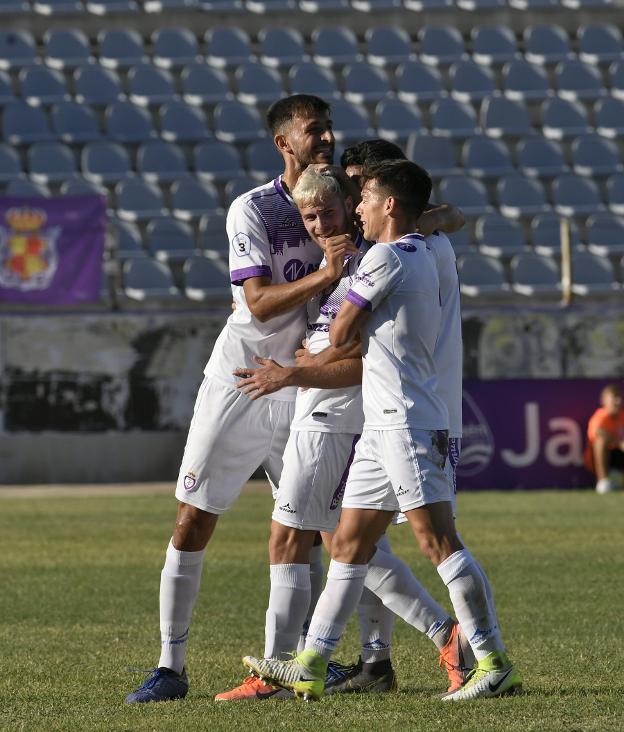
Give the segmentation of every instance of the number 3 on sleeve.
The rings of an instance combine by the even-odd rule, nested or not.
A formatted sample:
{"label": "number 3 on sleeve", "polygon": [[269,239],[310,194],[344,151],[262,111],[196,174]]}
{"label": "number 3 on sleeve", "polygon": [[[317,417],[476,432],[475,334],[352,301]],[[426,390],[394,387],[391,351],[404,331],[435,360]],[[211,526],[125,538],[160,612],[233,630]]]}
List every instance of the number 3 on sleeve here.
{"label": "number 3 on sleeve", "polygon": [[237,233],[231,241],[231,245],[238,256],[242,256],[249,255],[251,250],[251,242],[250,238],[247,234],[243,233]]}

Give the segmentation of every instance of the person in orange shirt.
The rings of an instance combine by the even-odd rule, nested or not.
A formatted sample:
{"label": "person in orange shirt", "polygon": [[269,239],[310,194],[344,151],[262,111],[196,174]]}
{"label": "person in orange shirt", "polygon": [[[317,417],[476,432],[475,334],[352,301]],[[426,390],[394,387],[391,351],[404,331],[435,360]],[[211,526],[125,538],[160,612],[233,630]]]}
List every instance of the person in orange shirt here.
{"label": "person in orange shirt", "polygon": [[589,421],[587,431],[588,442],[585,451],[585,466],[596,475],[596,492],[601,493],[609,492],[620,488],[624,479],[624,410],[622,406],[622,393],[618,384],[609,384],[602,389],[601,396],[601,407],[595,411]]}

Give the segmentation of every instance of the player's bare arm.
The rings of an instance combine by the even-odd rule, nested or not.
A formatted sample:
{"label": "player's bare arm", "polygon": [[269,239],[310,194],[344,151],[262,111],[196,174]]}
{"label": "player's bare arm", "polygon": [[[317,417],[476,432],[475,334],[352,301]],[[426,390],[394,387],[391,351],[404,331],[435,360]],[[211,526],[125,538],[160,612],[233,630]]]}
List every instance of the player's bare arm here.
{"label": "player's bare arm", "polygon": [[346,299],[342,304],[338,313],[330,326],[330,342],[333,347],[344,347],[359,340],[360,329],[369,316],[369,312],[350,302]]}
{"label": "player's bare arm", "polygon": [[326,365],[344,359],[357,358],[361,358],[361,344],[358,340],[354,342],[347,344],[347,346],[338,348],[330,346],[313,355],[305,346],[295,352],[296,366],[301,367]]}
{"label": "player's bare arm", "polygon": [[441,231],[448,234],[452,233],[462,228],[465,223],[465,217],[460,209],[450,204],[442,204],[426,209],[418,220],[417,224],[419,232],[424,236],[429,236],[436,231]]}

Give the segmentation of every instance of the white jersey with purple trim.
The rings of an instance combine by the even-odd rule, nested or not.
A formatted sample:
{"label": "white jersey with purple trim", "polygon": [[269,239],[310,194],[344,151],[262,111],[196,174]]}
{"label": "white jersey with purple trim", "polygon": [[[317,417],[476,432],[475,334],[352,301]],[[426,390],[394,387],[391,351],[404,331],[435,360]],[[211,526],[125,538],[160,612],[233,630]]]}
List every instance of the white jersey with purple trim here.
{"label": "white jersey with purple trim", "polygon": [[434,352],[434,360],[438,378],[437,391],[449,410],[449,437],[462,437],[462,387],[463,365],[462,327],[461,320],[460,289],[455,254],[451,243],[445,234],[438,232],[426,238],[426,242],[431,249],[436,260],[440,285],[441,319],[440,331]]}
{"label": "white jersey with purple trim", "polygon": [[[360,385],[338,389],[299,389],[296,400],[295,413],[290,430],[313,431],[353,434],[360,434],[363,426],[362,390]],[[330,346],[329,335],[329,328],[350,288],[353,285],[358,267],[371,245],[359,235],[355,242],[359,252],[346,260],[341,278],[324,291],[310,300],[307,305],[308,320],[307,325],[307,336],[308,348],[312,354],[316,354]],[[324,258],[320,266],[324,267],[326,263]]]}
{"label": "white jersey with purple trim", "polygon": [[[316,270],[322,258],[322,250],[309,238],[298,210],[293,200],[284,190],[281,180],[277,178],[238,197],[231,205],[227,215],[226,228],[230,246],[230,276],[234,301],[236,306],[216,342],[204,373],[234,387],[237,380],[232,374],[233,369],[239,367],[257,368],[254,356],[273,359],[283,365],[294,365],[294,351],[299,348],[305,333],[306,307],[302,306],[262,323],[254,317],[247,306],[243,285],[246,279],[259,276],[270,277],[272,285],[295,281]],[[265,397],[285,401],[293,401],[296,396],[296,387],[290,387]]]}
{"label": "white jersey with purple trim", "polygon": [[441,321],[440,288],[436,261],[430,248],[420,234],[410,234],[392,243],[374,245],[361,261],[354,283],[345,298],[353,304],[372,312],[362,329],[364,429],[387,430],[410,428],[429,430],[447,430],[449,426],[448,410],[437,392],[437,378],[434,360],[434,352]]}

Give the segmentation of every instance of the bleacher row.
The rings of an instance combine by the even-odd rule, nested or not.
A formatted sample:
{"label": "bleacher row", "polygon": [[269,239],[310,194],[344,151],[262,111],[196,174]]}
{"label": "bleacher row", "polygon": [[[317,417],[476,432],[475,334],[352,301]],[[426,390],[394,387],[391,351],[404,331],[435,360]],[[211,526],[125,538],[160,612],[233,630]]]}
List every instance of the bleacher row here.
{"label": "bleacher row", "polygon": [[200,39],[189,29],[163,28],[145,39],[135,30],[103,30],[92,40],[77,28],[49,31],[38,40],[25,31],[0,31],[0,103],[4,144],[0,142],[0,187],[6,194],[21,195],[101,193],[107,196],[112,236],[108,271],[132,298],[145,299],[138,284],[155,276],[159,293],[186,292],[186,281],[193,282],[191,299],[201,298],[197,272],[209,279],[209,297],[227,285],[222,264],[228,256],[223,212],[235,196],[280,172],[282,163],[264,129],[262,115],[268,104],[286,93],[313,92],[331,100],[338,147],[376,135],[396,141],[434,176],[436,199],[456,203],[470,219],[466,229],[454,237],[467,297],[527,295],[525,273],[541,273],[544,286],[529,294],[546,296],[559,246],[559,216],[572,219],[578,277],[590,278],[577,294],[602,295],[621,291],[621,257],[624,252],[624,149],[620,141],[624,125],[624,39],[615,24],[582,25],[573,36],[557,25],[530,25],[519,35],[500,25],[475,26],[467,38],[449,26],[424,26],[413,38],[402,27],[372,27],[359,39],[346,27],[320,27],[306,37],[293,28],[267,27],[254,37],[237,27],[212,27]]}

